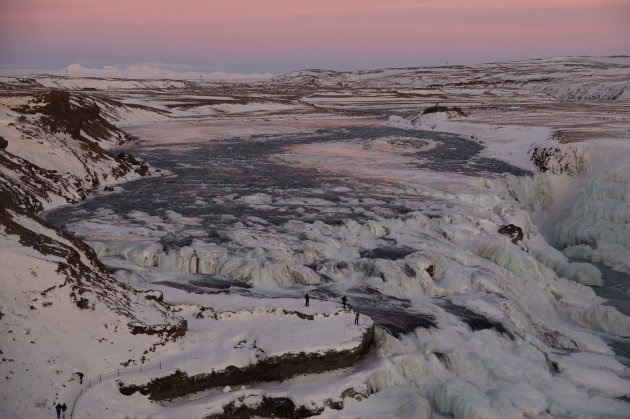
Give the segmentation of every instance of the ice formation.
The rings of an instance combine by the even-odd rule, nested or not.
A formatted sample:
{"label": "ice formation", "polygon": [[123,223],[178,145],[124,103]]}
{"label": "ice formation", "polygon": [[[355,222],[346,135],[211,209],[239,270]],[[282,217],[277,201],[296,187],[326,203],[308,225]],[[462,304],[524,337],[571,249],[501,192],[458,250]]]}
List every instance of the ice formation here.
{"label": "ice formation", "polygon": [[[524,206],[532,213],[532,217],[549,235],[548,239],[568,257],[604,263],[612,268],[630,273],[630,243],[628,225],[630,218],[630,149],[623,143],[616,144],[582,144],[579,152],[583,157],[584,168],[566,167],[571,173],[537,175],[527,178],[510,178],[509,188]],[[583,173],[577,176],[570,174]]]}

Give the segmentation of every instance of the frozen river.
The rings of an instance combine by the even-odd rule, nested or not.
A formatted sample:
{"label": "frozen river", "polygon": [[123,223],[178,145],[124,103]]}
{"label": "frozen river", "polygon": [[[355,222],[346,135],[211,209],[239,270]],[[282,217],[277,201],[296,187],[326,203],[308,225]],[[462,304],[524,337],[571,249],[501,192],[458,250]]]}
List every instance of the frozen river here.
{"label": "frozen river", "polygon": [[[46,219],[88,242],[117,279],[143,289],[161,289],[169,302],[168,289],[179,288],[197,294],[227,292],[263,297],[289,296],[301,297],[307,290],[314,299],[338,301],[346,294],[350,303],[402,341],[398,343],[384,339],[378,344],[389,361],[386,375],[372,384],[375,391],[397,387],[381,397],[409,397],[420,391],[423,397],[434,397],[438,411],[448,413],[458,398],[468,399],[481,391],[490,400],[520,395],[530,416],[550,411],[559,416],[581,412],[624,411],[625,403],[605,397],[577,398],[588,376],[605,377],[597,381],[597,393],[615,398],[626,391],[627,383],[605,378],[623,369],[605,343],[610,341],[597,322],[603,315],[590,288],[557,277],[551,267],[570,266],[568,259],[548,245],[510,191],[500,186],[504,174],[527,175],[525,170],[480,155],[482,145],[453,134],[386,127],[379,118],[250,120],[244,119],[180,121],[134,127],[127,131],[138,138],[124,149],[159,170],[156,176],[126,183],[112,192],[101,191],[88,200],[47,213]],[[511,243],[510,237],[498,234],[499,227],[513,223],[522,227],[526,243]],[[471,412],[483,412],[486,405],[466,405]],[[508,417],[513,408],[500,405],[496,409]],[[613,346],[625,352],[623,338]],[[391,368],[398,368],[406,378],[398,378]]]}
{"label": "frozen river", "polygon": [[[128,131],[139,139],[123,150],[170,174],[126,183],[120,192],[100,195],[76,205],[62,208],[47,214],[47,220],[65,228],[91,243],[128,242],[133,245],[139,241],[155,242],[169,251],[191,245],[194,240],[226,246],[234,255],[242,255],[257,247],[256,243],[240,245],[232,241],[239,229],[245,232],[254,230],[267,235],[291,233],[284,226],[287,222],[299,220],[304,223],[321,222],[333,228],[351,219],[363,223],[386,216],[395,216],[421,211],[436,217],[445,215],[440,200],[421,198],[409,192],[410,172],[422,173],[426,182],[452,188],[465,176],[496,176],[503,173],[526,174],[523,170],[500,161],[479,156],[482,147],[475,142],[455,135],[423,131],[409,131],[385,126],[377,119],[306,120],[249,121],[194,121],[165,123],[132,128]],[[333,286],[324,266],[328,261],[319,260],[309,266],[319,277],[319,284],[308,284],[314,298],[339,299],[343,293],[350,293],[355,306],[375,317],[377,323],[396,333],[412,331],[416,326],[432,326],[432,315],[415,313],[406,299],[387,296],[372,287],[359,285],[344,289]],[[358,249],[365,276],[384,276],[377,269],[368,267],[373,259],[400,260],[415,250],[386,240],[377,247]],[[191,290],[225,288],[224,277],[194,275],[159,282]],[[254,292],[269,293],[269,289],[245,289],[245,282],[234,282],[233,292],[250,293]],[[358,165],[370,172],[357,175],[345,168]],[[119,266],[115,258],[105,258],[114,273]],[[300,295],[304,290],[288,288],[289,294]],[[153,272],[158,278],[165,269],[161,267]],[[328,171],[320,159],[335,167]]]}
{"label": "frozen river", "polygon": [[[292,219],[333,223],[346,218],[367,219],[360,209],[374,207],[373,198],[390,211],[407,211],[427,207],[394,187],[397,178],[388,178],[392,168],[480,176],[490,176],[503,173],[526,174],[523,170],[500,161],[477,156],[482,147],[475,142],[454,135],[423,131],[409,131],[383,126],[379,120],[292,120],[286,121],[165,123],[128,130],[140,139],[125,150],[147,162],[154,167],[169,171],[173,176],[143,179],[125,184],[122,193],[100,196],[72,207],[67,207],[46,215],[49,221],[62,226],[85,218],[98,209],[106,208],[123,217],[134,211],[140,211],[160,218],[172,210],[186,217],[201,217],[204,228],[212,232],[235,218],[258,217],[276,226]],[[340,170],[364,153],[373,164],[370,179],[359,179],[306,166],[287,163],[277,157],[295,147],[313,145],[308,153],[333,153]],[[265,193],[275,201],[264,207],[253,207],[239,198]],[[390,141],[389,150],[370,150],[379,142]],[[383,198],[385,188],[392,196]],[[432,142],[430,147],[424,146],[428,140]]]}

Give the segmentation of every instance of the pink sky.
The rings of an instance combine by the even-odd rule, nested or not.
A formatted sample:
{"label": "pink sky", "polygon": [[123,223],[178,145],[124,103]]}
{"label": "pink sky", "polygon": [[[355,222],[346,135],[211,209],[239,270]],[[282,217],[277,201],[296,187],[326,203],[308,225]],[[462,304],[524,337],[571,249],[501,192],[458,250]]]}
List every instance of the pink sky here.
{"label": "pink sky", "polygon": [[531,0],[518,2],[486,0],[428,0],[410,1],[388,0],[107,0],[0,0],[0,65],[59,68],[72,63],[94,66],[154,63],[174,69],[212,71],[281,73],[303,68],[351,69],[442,64],[446,61],[463,64],[562,55],[599,55],[630,54],[630,0]]}

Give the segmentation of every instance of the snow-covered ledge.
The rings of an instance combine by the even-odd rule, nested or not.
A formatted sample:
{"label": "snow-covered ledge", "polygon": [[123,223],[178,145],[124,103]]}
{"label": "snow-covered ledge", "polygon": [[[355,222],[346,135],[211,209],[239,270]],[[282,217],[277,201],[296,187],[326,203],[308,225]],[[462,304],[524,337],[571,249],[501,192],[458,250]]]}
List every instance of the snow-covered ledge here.
{"label": "snow-covered ledge", "polygon": [[[122,394],[130,395],[138,391],[155,401],[169,400],[212,388],[247,385],[254,383],[283,380],[302,374],[313,374],[349,367],[370,350],[374,340],[374,323],[368,316],[360,316],[358,325],[354,324],[355,314],[348,310],[338,309],[336,304],[321,302],[323,306],[316,314],[307,307],[298,311],[282,307],[215,313],[210,309],[200,309],[194,317],[200,320],[193,327],[202,328],[199,346],[189,348],[188,357],[180,355],[177,369],[161,374],[156,374],[148,383],[146,375],[127,383],[119,382],[119,388]],[[335,311],[325,312],[332,307]]]}

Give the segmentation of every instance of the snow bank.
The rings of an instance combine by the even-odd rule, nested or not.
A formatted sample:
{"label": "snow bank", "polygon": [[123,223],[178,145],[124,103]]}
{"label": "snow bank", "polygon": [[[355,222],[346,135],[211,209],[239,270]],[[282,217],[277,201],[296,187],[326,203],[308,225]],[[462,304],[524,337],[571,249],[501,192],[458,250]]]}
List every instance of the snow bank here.
{"label": "snow bank", "polygon": [[630,80],[602,82],[601,80],[590,80],[586,79],[576,81],[575,80],[553,83],[526,83],[520,86],[526,88],[549,95],[561,101],[596,101],[619,100],[626,100],[630,99]]}

